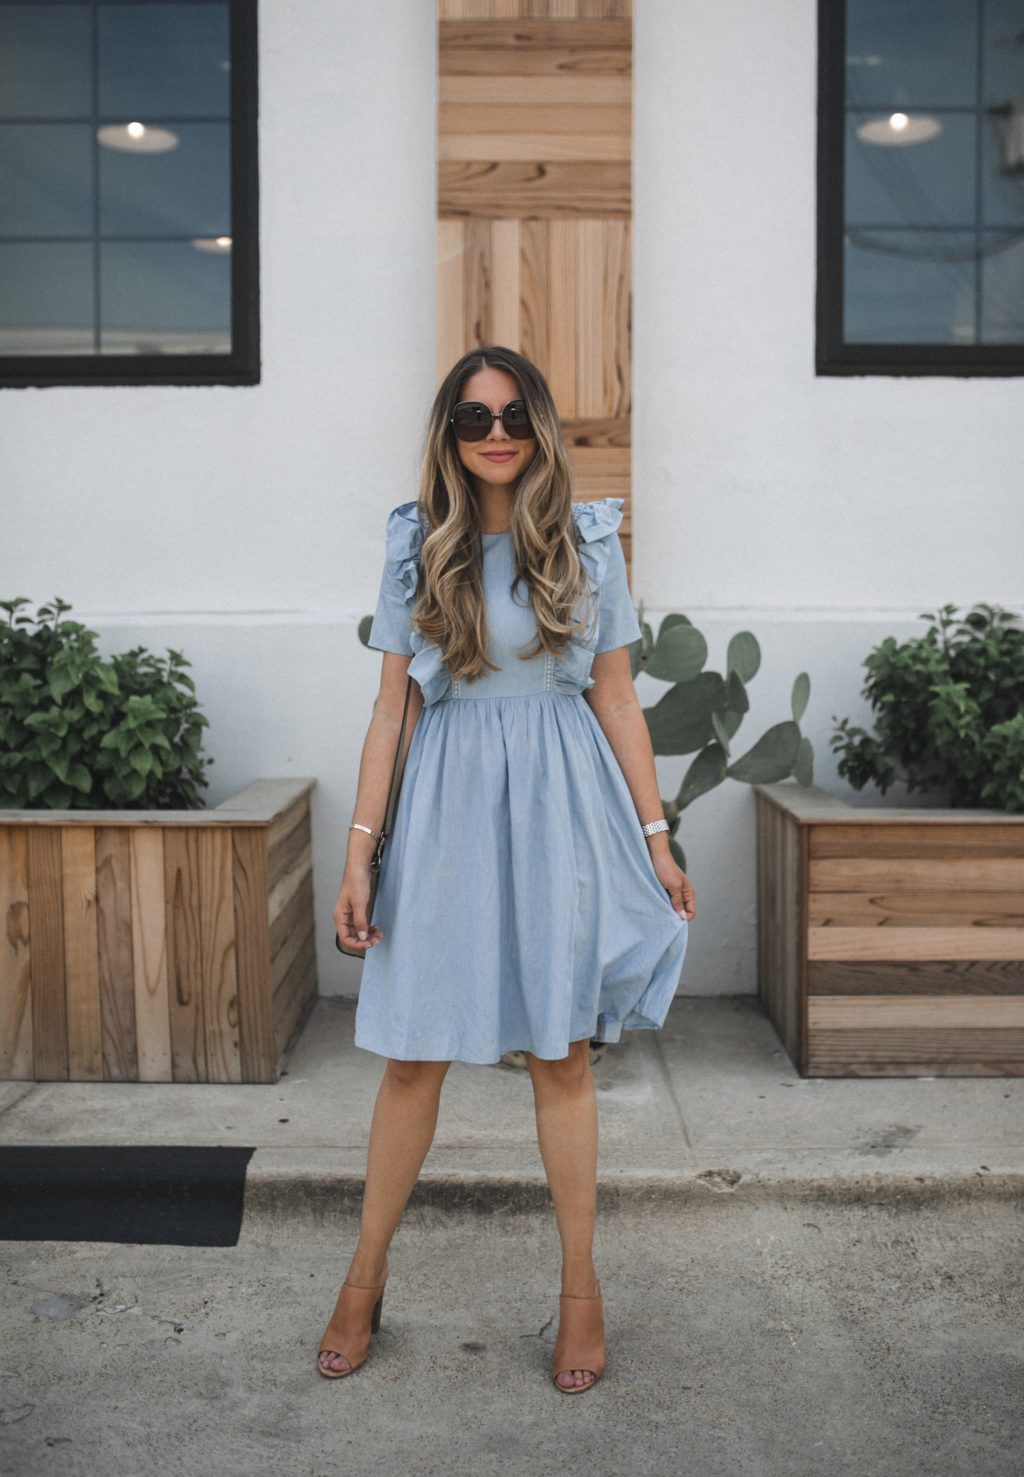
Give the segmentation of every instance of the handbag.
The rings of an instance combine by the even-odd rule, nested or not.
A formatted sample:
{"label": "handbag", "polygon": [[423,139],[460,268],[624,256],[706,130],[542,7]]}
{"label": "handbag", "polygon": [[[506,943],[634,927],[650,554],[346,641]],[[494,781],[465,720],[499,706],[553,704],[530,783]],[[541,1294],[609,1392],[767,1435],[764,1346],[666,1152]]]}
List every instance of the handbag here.
{"label": "handbag", "polygon": [[[402,719],[389,788],[384,820],[376,846],[370,858],[370,890],[367,908],[367,923],[372,922],[372,913],[377,892],[381,862],[386,839],[392,829],[405,765],[405,736],[410,694],[413,680],[410,675],[407,684]],[[342,942],[340,934],[336,932],[336,946],[341,952],[361,960],[365,958],[366,948],[355,948]]]}

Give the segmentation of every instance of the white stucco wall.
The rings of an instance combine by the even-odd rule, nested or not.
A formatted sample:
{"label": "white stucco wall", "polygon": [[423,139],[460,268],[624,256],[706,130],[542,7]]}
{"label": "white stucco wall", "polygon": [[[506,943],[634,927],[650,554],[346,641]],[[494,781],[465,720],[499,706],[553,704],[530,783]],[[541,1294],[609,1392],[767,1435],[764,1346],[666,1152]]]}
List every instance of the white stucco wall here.
{"label": "white stucco wall", "polygon": [[[301,7],[261,6],[262,384],[245,388],[62,388],[0,392],[4,479],[0,590],[39,602],[60,593],[113,651],[141,643],[185,650],[210,720],[211,804],[261,775],[314,775],[315,879],[321,992],[355,994],[361,968],[335,951],[330,913],[341,874],[361,747],[381,660],[358,644],[355,626],[376,600],[386,509],[414,493],[419,436],[434,382],[434,22],[428,0],[376,0],[374,7],[310,0]],[[986,599],[1024,608],[1019,471],[1024,433],[1020,379],[814,377],[816,24],[813,0],[636,0],[634,593],[655,625],[668,609],[683,610],[707,633],[718,668],[733,630],[754,629],[765,652],[739,748],[788,714],[791,679],[806,668],[814,686],[804,726],[817,746],[819,783],[842,794],[827,747],[833,713],[860,714],[861,660],[875,640],[916,630],[918,612],[944,602]],[[701,901],[682,984],[685,994],[756,990],[753,800],[747,788],[729,783],[693,807],[684,838]],[[664,795],[674,794],[689,758],[658,760]],[[401,410],[392,433],[371,430],[381,400]],[[640,696],[654,702],[663,687],[644,677]]]}

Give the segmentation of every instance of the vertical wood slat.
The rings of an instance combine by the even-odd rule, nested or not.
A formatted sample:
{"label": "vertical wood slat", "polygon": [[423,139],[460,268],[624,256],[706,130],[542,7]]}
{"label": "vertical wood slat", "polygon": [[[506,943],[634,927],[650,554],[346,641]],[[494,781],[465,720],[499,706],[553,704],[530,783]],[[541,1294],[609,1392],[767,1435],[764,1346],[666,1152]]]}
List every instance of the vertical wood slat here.
{"label": "vertical wood slat", "polygon": [[92,827],[65,828],[59,833],[61,844],[69,1077],[74,1080],[103,1080],[102,1016],[99,971],[95,831]]}
{"label": "vertical wood slat", "polygon": [[267,901],[268,897],[267,838],[266,833],[240,828],[233,832],[233,877],[241,1072],[242,1080],[248,1082],[269,1082],[275,1080],[275,1049],[271,992],[271,948]]}
{"label": "vertical wood slat", "polygon": [[99,826],[95,832],[98,959],[104,1081],[138,1080],[138,1057],[133,975],[131,860],[130,833],[124,828]]}
{"label": "vertical wood slat", "polygon": [[166,942],[164,833],[158,828],[135,828],[130,833],[132,892],[132,956],[139,1081],[164,1082],[172,1080],[172,1059],[168,986],[168,958]]}
{"label": "vertical wood slat", "polygon": [[31,828],[28,835],[29,927],[32,955],[32,1000],[34,1055],[34,1075],[40,1080],[67,1080],[69,1068],[66,1001],[60,832]]}
{"label": "vertical wood slat", "polygon": [[30,952],[28,830],[22,826],[0,827],[0,1004],[0,1077],[11,1080],[31,1080],[34,1074],[32,984]]}
{"label": "vertical wood slat", "polygon": [[206,1042],[207,1073],[220,1082],[241,1081],[241,1067],[235,939],[231,832],[213,828],[199,831],[200,922],[201,928],[203,1024]]}
{"label": "vertical wood slat", "polygon": [[202,1015],[202,948],[199,917],[200,893],[198,837],[194,831],[184,828],[171,828],[165,831],[165,897],[169,995],[169,1014],[173,1080],[187,1082],[207,1081],[206,1041]]}

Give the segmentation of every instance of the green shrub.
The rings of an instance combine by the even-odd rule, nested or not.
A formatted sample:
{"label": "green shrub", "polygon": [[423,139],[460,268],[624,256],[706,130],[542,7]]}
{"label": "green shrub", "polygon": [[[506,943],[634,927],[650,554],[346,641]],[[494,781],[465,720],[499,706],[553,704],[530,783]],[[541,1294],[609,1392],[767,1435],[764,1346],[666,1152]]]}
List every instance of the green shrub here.
{"label": "green shrub", "polygon": [[183,669],[190,665],[180,652],[170,651],[165,661],[139,647],[105,661],[96,650],[97,634],[76,621],[61,619],[71,606],[59,599],[39,608],[34,619],[21,611],[27,598],[0,602],[9,619],[0,624],[0,808],[202,808],[201,789],[209,785],[203,767],[214,762],[201,756],[202,730],[210,722],[198,709],[193,682]]}
{"label": "green shrub", "polygon": [[899,644],[889,636],[866,659],[867,680],[862,692],[876,712],[876,734],[832,717],[837,726],[829,743],[841,756],[837,771],[858,791],[871,781],[884,793],[897,780],[904,781],[909,791],[943,795],[950,807],[978,807],[1013,812],[1024,811],[1024,632],[1015,613],[980,603],[958,620],[955,604],[920,617],[933,623],[924,635]]}

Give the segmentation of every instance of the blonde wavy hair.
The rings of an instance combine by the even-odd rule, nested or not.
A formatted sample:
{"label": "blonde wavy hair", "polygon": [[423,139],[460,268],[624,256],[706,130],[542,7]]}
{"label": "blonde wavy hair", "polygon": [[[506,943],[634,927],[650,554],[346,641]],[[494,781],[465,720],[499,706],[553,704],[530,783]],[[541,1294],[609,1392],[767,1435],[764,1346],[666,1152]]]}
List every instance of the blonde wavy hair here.
{"label": "blonde wavy hair", "polygon": [[[513,492],[510,521],[515,568],[511,592],[524,585],[537,621],[537,640],[517,654],[521,660],[563,652],[576,634],[589,628],[596,612],[589,605],[590,583],[578,552],[577,527],[572,513],[573,473],[552,395],[543,375],[529,359],[507,348],[491,345],[467,352],[445,376],[431,408],[421,471],[418,510],[425,532],[421,551],[419,585],[411,617],[425,639],[438,645],[452,676],[474,680],[498,666],[487,658],[487,628],[477,496],[458,454],[451,417],[466,382],[484,367],[503,370],[517,381],[532,424],[538,450]],[[576,616],[583,600],[584,615]]]}

